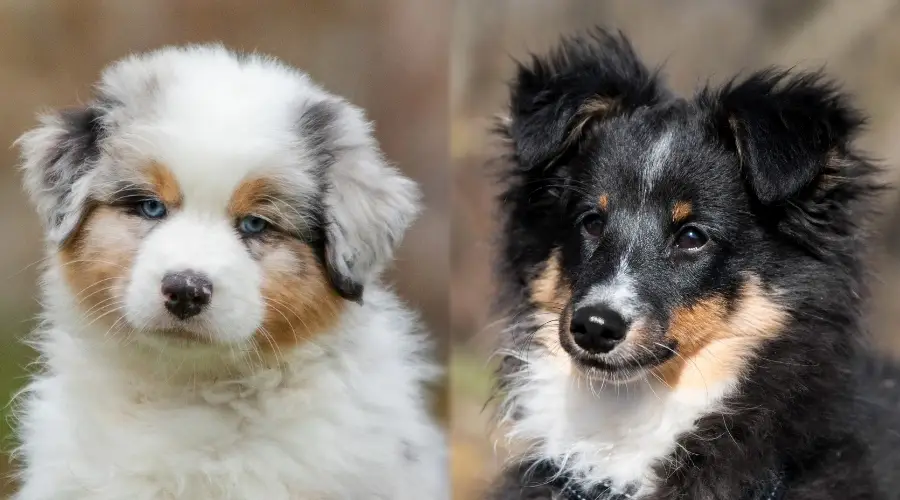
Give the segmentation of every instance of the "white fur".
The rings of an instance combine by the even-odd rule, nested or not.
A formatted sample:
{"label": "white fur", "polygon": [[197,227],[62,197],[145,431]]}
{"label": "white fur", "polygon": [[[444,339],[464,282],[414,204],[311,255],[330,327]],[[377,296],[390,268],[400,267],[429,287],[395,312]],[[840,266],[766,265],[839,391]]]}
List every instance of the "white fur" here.
{"label": "white fur", "polygon": [[674,138],[674,133],[671,131],[664,131],[647,152],[646,159],[644,163],[645,167],[642,171],[645,192],[650,192],[659,178],[666,169],[668,161],[671,155],[672,145]]}
{"label": "white fur", "polygon": [[[43,282],[45,321],[36,341],[44,367],[24,392],[19,413],[23,487],[14,500],[95,499],[99,500],[394,499],[448,498],[444,439],[428,412],[424,385],[437,375],[416,317],[378,279],[419,208],[417,186],[383,161],[363,112],[313,84],[304,74],[258,55],[240,59],[219,46],[165,49],[119,62],[106,70],[98,86],[102,124],[107,128],[100,157],[79,165],[79,152],[56,155],[74,143],[66,119],[50,114],[20,140],[27,189],[47,226],[50,258]],[[313,200],[324,185],[329,237],[326,247],[331,268],[364,286],[364,305],[347,302],[337,325],[296,346],[265,353],[256,349],[253,338],[263,321],[262,270],[237,235],[226,205],[237,186],[254,176],[263,176],[290,189],[293,204],[285,207],[301,235],[306,233],[303,200]],[[114,284],[122,317],[112,328],[100,325],[64,279],[57,250],[83,218],[89,199],[110,199],[116,181],[131,177],[153,160],[170,169],[183,194],[183,204],[141,240],[130,270]],[[204,273],[214,285],[210,307],[188,321],[179,321],[166,312],[159,284],[164,274],[189,269]],[[303,114],[323,103],[330,107],[326,136],[303,135]],[[189,343],[160,334],[174,327],[206,338],[206,343]],[[278,255],[269,255],[270,262],[293,262]]]}
{"label": "white fur", "polygon": [[[130,325],[160,329],[190,329],[200,335],[212,337],[218,342],[233,343],[249,342],[262,321],[265,304],[259,291],[262,279],[258,265],[252,259],[244,246],[236,237],[229,221],[211,217],[202,210],[192,210],[187,207],[150,233],[143,242],[133,265],[124,295],[124,315]],[[210,278],[214,285],[211,305],[197,317],[182,321],[169,314],[162,300],[151,300],[159,295],[160,285],[166,272],[176,272],[188,269],[199,272]]]}
{"label": "white fur", "polygon": [[[727,381],[713,387],[672,390],[650,376],[622,383],[614,383],[591,378],[573,366],[567,355],[558,348],[551,351],[532,352],[525,356],[519,356],[524,365],[514,380],[507,398],[508,438],[516,448],[524,447],[526,456],[550,460],[567,471],[586,489],[605,482],[611,484],[613,490],[622,493],[633,487],[637,487],[636,499],[652,492],[659,478],[654,476],[651,466],[662,461],[675,450],[677,437],[692,430],[698,417],[721,410],[721,399],[735,387],[736,381]],[[535,324],[553,323],[550,314],[542,314],[535,318]]]}
{"label": "white fur", "polygon": [[574,309],[581,307],[603,305],[617,311],[627,320],[631,320],[636,317],[638,309],[634,280],[629,274],[626,260],[624,257],[616,273],[608,282],[591,287],[585,296]]}
{"label": "white fur", "polygon": [[[337,327],[311,344],[283,353],[282,365],[262,368],[224,348],[218,357],[232,360],[233,376],[218,379],[197,376],[189,370],[170,370],[173,363],[189,366],[194,356],[207,358],[214,353],[180,352],[178,346],[155,352],[85,334],[79,313],[68,308],[70,297],[50,275],[49,322],[68,326],[48,328],[39,344],[46,361],[46,371],[29,385],[21,426],[22,456],[25,460],[24,487],[15,500],[86,499],[106,500],[211,499],[223,500],[268,499],[274,500],[375,498],[392,499],[447,498],[443,439],[427,416],[419,384],[434,375],[434,369],[422,360],[422,339],[412,332],[416,319],[387,291],[369,290],[365,307],[353,305]],[[407,446],[416,460],[406,461]]]}

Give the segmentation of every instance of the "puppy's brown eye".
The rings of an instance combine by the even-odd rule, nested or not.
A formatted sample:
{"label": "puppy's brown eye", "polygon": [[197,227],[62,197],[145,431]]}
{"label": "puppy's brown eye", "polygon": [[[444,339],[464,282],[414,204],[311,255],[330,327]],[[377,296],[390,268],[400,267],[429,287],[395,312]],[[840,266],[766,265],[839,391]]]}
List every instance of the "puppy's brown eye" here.
{"label": "puppy's brown eye", "polygon": [[705,246],[708,241],[708,237],[701,229],[691,226],[687,226],[679,232],[675,239],[674,243],[675,247],[684,250],[697,250]]}
{"label": "puppy's brown eye", "polygon": [[583,218],[581,224],[584,232],[593,237],[599,237],[602,235],[606,222],[605,217],[599,214],[589,214]]}

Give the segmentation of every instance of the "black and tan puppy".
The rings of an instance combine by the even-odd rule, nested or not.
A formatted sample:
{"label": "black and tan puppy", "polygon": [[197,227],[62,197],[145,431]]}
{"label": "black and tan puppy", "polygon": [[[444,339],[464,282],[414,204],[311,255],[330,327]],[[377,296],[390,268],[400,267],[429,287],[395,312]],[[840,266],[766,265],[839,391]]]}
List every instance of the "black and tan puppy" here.
{"label": "black and tan puppy", "polygon": [[510,440],[525,450],[500,478],[493,494],[496,499],[867,499],[900,498],[896,455],[890,451],[898,435],[896,396],[880,385],[892,369],[872,360],[862,343],[865,229],[872,212],[876,169],[851,144],[864,119],[834,85],[819,75],[767,69],[684,98],[670,94],[658,76],[639,60],[625,37],[600,31],[564,40],[557,50],[520,66],[511,88],[510,118],[500,127],[511,156],[499,205],[505,217],[499,261],[508,324],[500,382]]}

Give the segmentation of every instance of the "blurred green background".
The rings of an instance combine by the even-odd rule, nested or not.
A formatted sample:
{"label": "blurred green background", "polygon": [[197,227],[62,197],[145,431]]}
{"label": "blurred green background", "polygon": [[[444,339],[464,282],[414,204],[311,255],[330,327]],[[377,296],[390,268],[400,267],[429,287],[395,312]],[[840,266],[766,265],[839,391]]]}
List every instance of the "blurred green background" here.
{"label": "blurred green background", "polygon": [[[130,52],[146,50],[169,44],[222,40],[232,48],[270,53],[310,73],[315,80],[366,109],[376,125],[376,134],[389,158],[423,186],[428,208],[405,240],[393,277],[405,299],[424,311],[425,318],[446,354],[448,333],[447,298],[450,211],[448,149],[449,19],[452,13],[449,2],[441,0],[267,0],[260,2],[236,0],[7,0],[0,3],[0,147],[0,295],[0,399],[6,421],[8,395],[21,385],[30,354],[19,342],[32,325],[38,307],[35,286],[37,263],[43,256],[38,221],[21,193],[12,141],[35,123],[34,113],[42,108],[67,106],[86,101],[102,66]],[[7,452],[12,444],[8,425],[0,427],[2,450]],[[439,412],[446,413],[446,391],[440,390]],[[6,457],[0,454],[0,477],[9,471]],[[0,498],[6,498],[11,486],[0,487]]]}
{"label": "blurred green background", "polygon": [[[625,30],[649,65],[666,62],[666,74],[674,90],[685,93],[708,80],[719,83],[737,71],[757,69],[767,64],[824,68],[843,83],[872,118],[861,145],[890,167],[885,180],[898,181],[900,158],[900,28],[900,2],[884,0],[640,0],[457,0],[454,18],[451,81],[451,149],[454,187],[451,264],[452,381],[451,386],[455,498],[461,500],[475,499],[504,457],[502,442],[488,435],[490,410],[482,412],[490,386],[487,360],[498,328],[489,308],[492,299],[490,248],[495,229],[491,209],[492,186],[484,179],[484,164],[497,150],[497,144],[487,133],[493,116],[504,111],[506,83],[512,76],[514,58],[546,49],[563,33],[598,24]],[[874,264],[879,280],[875,285],[876,304],[872,314],[873,328],[880,345],[897,353],[900,297],[900,212],[895,195],[886,198],[882,237]]]}

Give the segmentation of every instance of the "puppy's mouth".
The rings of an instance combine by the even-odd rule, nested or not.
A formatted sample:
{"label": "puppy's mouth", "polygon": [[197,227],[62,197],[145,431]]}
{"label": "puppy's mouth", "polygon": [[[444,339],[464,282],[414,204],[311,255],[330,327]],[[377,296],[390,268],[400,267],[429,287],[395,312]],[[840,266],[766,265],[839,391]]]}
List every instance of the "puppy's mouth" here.
{"label": "puppy's mouth", "polygon": [[210,336],[195,329],[174,327],[166,327],[168,328],[155,329],[151,330],[151,333],[167,340],[175,341],[181,343],[210,343]]}
{"label": "puppy's mouth", "polygon": [[200,329],[186,326],[174,325],[167,325],[165,326],[152,326],[134,330],[135,334],[139,337],[143,338],[155,345],[160,344],[195,345],[208,344],[212,344],[212,337]]}
{"label": "puppy's mouth", "polygon": [[187,345],[192,344],[209,344],[214,342],[214,333],[210,328],[206,321],[196,318],[181,320],[165,317],[157,317],[151,320],[134,321],[129,318],[127,322],[129,328],[137,337],[146,339],[155,344],[159,343]]}

